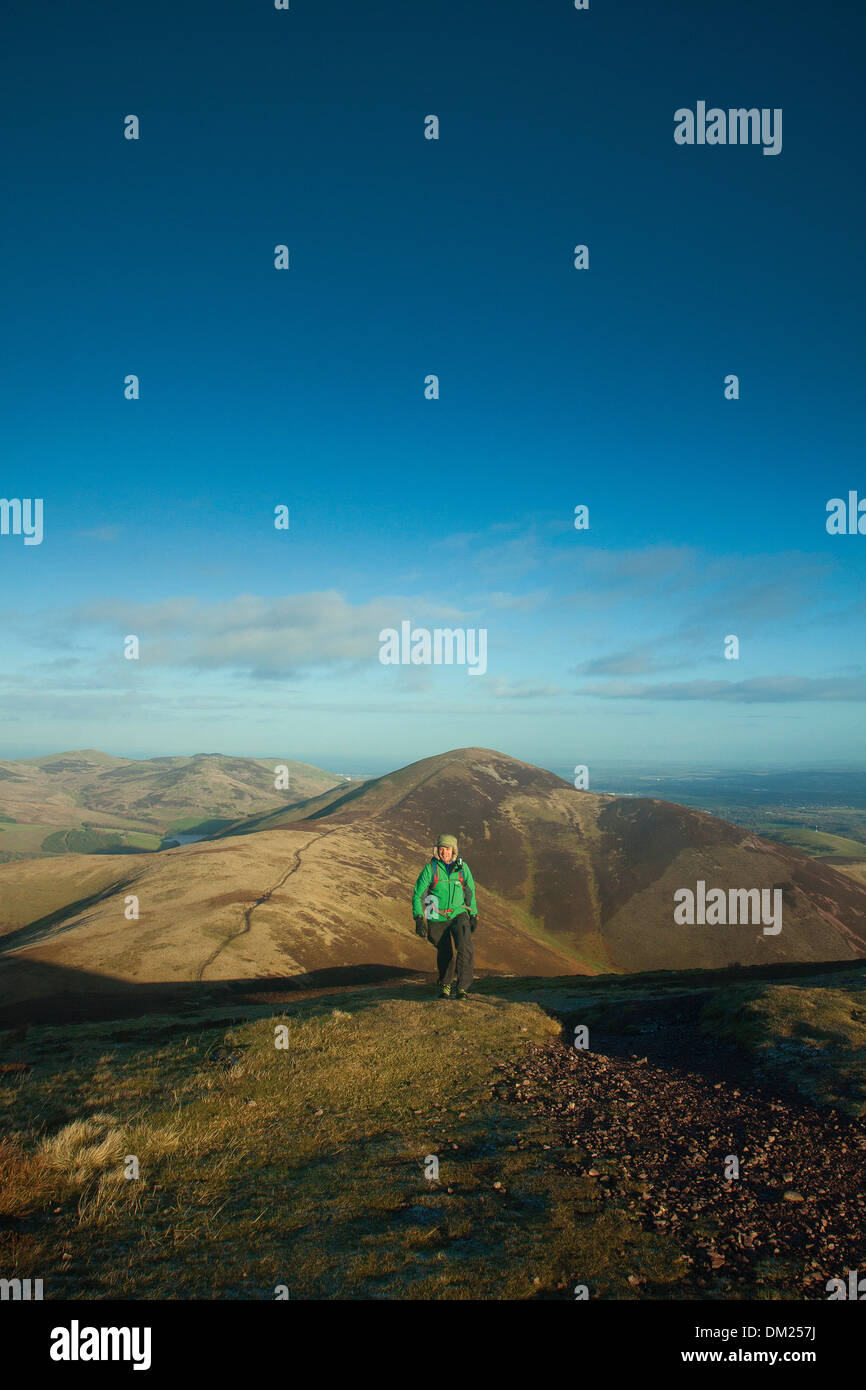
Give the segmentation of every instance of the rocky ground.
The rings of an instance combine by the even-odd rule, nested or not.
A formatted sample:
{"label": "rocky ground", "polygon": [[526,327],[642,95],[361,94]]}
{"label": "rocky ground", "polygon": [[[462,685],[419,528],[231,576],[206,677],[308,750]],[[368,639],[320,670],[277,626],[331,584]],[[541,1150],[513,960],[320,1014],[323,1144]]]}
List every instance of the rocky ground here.
{"label": "rocky ground", "polygon": [[[593,1051],[577,1051],[559,1042],[533,1046],[522,1065],[503,1067],[499,1095],[558,1126],[564,1144],[586,1153],[585,1176],[597,1184],[597,1207],[622,1209],[635,1224],[671,1238],[690,1268],[686,1281],[698,1297],[775,1297],[827,1299],[827,1279],[846,1278],[850,1269],[866,1274],[866,1196],[861,1189],[866,1157],[866,1122],[765,1090],[748,1078],[740,1053],[723,1051],[688,1027],[673,1027],[651,1041],[652,1058],[635,1051],[635,1038],[593,1035]],[[730,1154],[739,1160],[739,1178],[725,1177]],[[636,1274],[629,1280],[639,1289],[643,1280]]]}

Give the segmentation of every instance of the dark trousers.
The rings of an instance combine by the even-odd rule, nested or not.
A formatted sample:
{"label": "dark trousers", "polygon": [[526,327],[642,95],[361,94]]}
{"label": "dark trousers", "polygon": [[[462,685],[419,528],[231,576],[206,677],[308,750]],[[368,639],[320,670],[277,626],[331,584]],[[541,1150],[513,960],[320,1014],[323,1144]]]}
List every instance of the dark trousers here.
{"label": "dark trousers", "polygon": [[468,991],[473,981],[473,940],[468,913],[464,912],[450,919],[428,922],[428,937],[437,949],[438,985],[450,985],[454,978],[456,964],[457,988]]}

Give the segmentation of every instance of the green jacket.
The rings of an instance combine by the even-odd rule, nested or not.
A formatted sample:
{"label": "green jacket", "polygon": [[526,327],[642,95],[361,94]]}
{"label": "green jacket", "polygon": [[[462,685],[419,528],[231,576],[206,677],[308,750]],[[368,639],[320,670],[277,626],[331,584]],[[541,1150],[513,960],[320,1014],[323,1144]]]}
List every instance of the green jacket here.
{"label": "green jacket", "polygon": [[[423,868],[417,880],[412,897],[412,912],[415,917],[425,915],[422,901],[431,891],[438,902],[438,918],[447,920],[465,911],[472,916],[477,916],[477,910],[474,881],[468,864],[458,857],[451,865],[446,865],[441,861],[431,859]],[[435,875],[437,880],[435,886],[430,888]],[[465,891],[460,879],[461,873],[465,884]]]}

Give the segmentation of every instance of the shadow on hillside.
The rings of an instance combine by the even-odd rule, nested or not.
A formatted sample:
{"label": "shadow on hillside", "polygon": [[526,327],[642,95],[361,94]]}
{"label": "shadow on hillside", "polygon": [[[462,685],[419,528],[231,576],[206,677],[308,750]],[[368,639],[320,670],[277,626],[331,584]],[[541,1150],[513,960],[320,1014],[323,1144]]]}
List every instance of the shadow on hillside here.
{"label": "shadow on hillside", "polygon": [[[432,997],[435,974],[379,963],[324,968],[286,977],[241,978],[223,981],[131,982],[21,956],[0,955],[0,1029],[24,1025],[96,1022],[210,1007],[287,1004],[328,994],[372,989],[405,997],[405,990],[425,989],[425,997]],[[591,1028],[593,1050],[670,1062],[672,1044],[682,1057],[697,1036],[697,1015],[712,992],[728,984],[791,980],[856,970],[863,960],[650,973],[639,975],[521,977],[494,971],[479,971],[473,993],[485,998],[534,1003],[563,1022],[563,1040],[571,1047],[575,1023],[585,1023]],[[719,1044],[705,1043],[718,1054]]]}
{"label": "shadow on hillside", "polygon": [[134,876],[126,876],[110,883],[93,894],[63,905],[58,909],[21,927],[6,933],[0,942],[0,951],[5,952],[38,944],[40,939],[50,934],[56,937],[64,931],[82,925],[82,914],[92,907],[123,890],[134,882]]}
{"label": "shadow on hillside", "polygon": [[301,975],[200,982],[149,982],[140,984],[27,958],[0,956],[0,1029],[30,1024],[50,1024],[93,1022],[222,1005],[279,1004],[331,992],[397,984],[430,985],[433,975],[378,963],[314,970]]}
{"label": "shadow on hillside", "polygon": [[[572,1049],[578,1024],[588,1028],[588,1050],[629,1064],[644,1058],[650,1067],[691,1071],[713,1082],[738,1082],[752,1085],[758,1057],[735,1040],[721,1038],[702,1027],[705,1005],[720,998],[728,998],[726,1007],[736,1015],[744,997],[752,997],[775,985],[822,984],[832,989],[839,976],[839,987],[850,988],[846,975],[861,981],[866,959],[731,967],[716,970],[662,971],[625,976],[569,977],[532,977],[479,981],[478,992],[536,1004],[562,1023],[561,1040],[566,1048]],[[774,1089],[784,1088],[781,1079]]]}

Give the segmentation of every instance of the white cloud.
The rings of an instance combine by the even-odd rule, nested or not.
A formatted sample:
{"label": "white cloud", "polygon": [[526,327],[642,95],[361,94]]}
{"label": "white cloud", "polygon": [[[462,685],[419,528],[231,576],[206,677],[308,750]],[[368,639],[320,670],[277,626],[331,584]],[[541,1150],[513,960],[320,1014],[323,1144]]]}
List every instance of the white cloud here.
{"label": "white cloud", "polygon": [[839,702],[866,702],[866,677],[815,678],[792,676],[771,676],[736,681],[718,680],[698,680],[652,685],[639,685],[626,681],[612,682],[579,692],[606,699],[629,699],[675,701],[724,701],[736,703]]}
{"label": "white cloud", "polygon": [[142,661],[152,665],[242,672],[261,680],[339,668],[378,664],[379,632],[385,627],[398,627],[404,619],[466,625],[467,613],[426,596],[383,596],[361,604],[352,604],[334,590],[277,597],[242,595],[225,601],[205,602],[184,596],[148,604],[126,603],[119,600],[103,601],[78,609],[72,618],[80,627],[108,629],[121,636],[134,633],[141,641]]}

